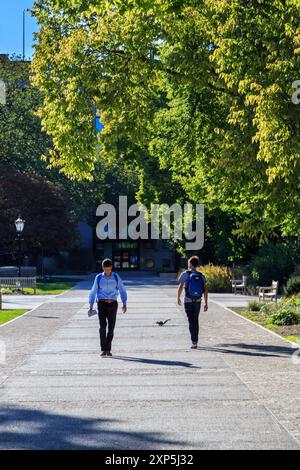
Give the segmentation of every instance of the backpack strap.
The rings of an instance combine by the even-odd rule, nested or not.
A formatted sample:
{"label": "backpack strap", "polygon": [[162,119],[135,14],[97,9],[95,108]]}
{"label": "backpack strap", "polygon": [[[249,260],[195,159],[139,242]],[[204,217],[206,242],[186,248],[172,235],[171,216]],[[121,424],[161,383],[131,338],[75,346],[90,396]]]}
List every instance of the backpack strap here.
{"label": "backpack strap", "polygon": [[115,279],[117,286],[116,286],[118,290],[118,277],[116,273],[114,272],[112,273]]}
{"label": "backpack strap", "polygon": [[190,281],[190,277],[193,271],[190,269],[188,271],[187,269],[188,276],[186,280],[185,281],[185,287],[187,286]]}
{"label": "backpack strap", "polygon": [[187,298],[188,296],[188,288],[190,281],[190,277],[192,273],[192,270],[189,269],[187,272],[188,274],[187,280],[186,278],[184,286],[185,290],[185,294]]}
{"label": "backpack strap", "polygon": [[97,279],[97,282],[98,290],[100,290],[100,280],[103,275],[103,273],[100,273],[100,274]]}

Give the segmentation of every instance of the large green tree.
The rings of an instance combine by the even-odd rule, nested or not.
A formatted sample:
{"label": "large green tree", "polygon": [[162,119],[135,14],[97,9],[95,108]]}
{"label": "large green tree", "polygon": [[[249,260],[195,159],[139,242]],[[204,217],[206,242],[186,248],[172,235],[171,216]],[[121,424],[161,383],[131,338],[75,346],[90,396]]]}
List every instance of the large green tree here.
{"label": "large green tree", "polygon": [[[90,179],[97,160],[114,156],[117,160],[121,150],[122,158],[137,165],[141,183],[139,196],[142,201],[166,200],[166,192],[177,200],[204,202],[209,210],[219,210],[235,221],[233,229],[246,237],[300,234],[300,203],[299,188],[300,166],[300,109],[291,102],[292,84],[299,77],[300,9],[299,0],[139,0],[76,1],[44,0],[35,3],[34,13],[41,26],[33,65],[33,81],[42,91],[45,98],[39,112],[45,129],[53,138],[54,147],[50,161],[70,177]],[[95,138],[92,122],[95,108],[101,112],[105,130]]]}
{"label": "large green tree", "polygon": [[[0,165],[7,164],[23,173],[41,176],[55,184],[65,187],[65,194],[68,199],[68,209],[73,222],[83,219],[93,222],[93,217],[95,213],[95,207],[104,200],[116,201],[116,194],[125,187],[131,196],[135,194],[137,177],[135,169],[131,163],[121,159],[101,159],[96,163],[92,173],[93,181],[71,179],[62,173],[59,168],[51,166],[48,156],[53,148],[52,137],[42,129],[40,118],[37,114],[37,110],[43,105],[43,93],[30,82],[30,62],[24,61],[18,56],[0,58],[0,79],[6,83],[6,99],[4,104],[0,104]],[[14,200],[10,202],[14,204]]]}

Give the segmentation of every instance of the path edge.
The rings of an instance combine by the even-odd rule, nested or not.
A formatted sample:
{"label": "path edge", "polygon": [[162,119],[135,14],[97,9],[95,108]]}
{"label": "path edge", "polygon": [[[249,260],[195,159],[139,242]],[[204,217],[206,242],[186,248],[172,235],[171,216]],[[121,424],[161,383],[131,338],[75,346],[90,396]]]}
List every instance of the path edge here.
{"label": "path edge", "polygon": [[283,337],[277,333],[257,323],[252,320],[245,317],[234,311],[228,307],[225,306],[221,303],[215,300],[209,300],[209,301],[214,303],[242,319],[260,328],[276,337],[282,339],[280,340],[285,341],[292,345],[298,349],[300,349],[300,343],[293,342]]}

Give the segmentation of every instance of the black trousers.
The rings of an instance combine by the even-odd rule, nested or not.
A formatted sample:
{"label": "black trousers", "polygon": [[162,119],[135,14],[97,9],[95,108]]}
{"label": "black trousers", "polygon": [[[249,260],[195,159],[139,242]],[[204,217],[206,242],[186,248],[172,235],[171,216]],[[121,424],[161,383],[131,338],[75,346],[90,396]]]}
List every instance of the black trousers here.
{"label": "black trousers", "polygon": [[198,342],[199,328],[199,315],[201,306],[201,302],[196,302],[186,303],[185,301],[184,305],[185,311],[188,319],[190,335],[191,335],[191,340],[192,342],[196,343]]}
{"label": "black trousers", "polygon": [[111,302],[112,303],[98,301],[98,313],[100,328],[99,327],[100,342],[100,346],[102,351],[111,351],[111,347],[112,341],[114,335],[114,331],[116,320],[118,305],[117,301]]}

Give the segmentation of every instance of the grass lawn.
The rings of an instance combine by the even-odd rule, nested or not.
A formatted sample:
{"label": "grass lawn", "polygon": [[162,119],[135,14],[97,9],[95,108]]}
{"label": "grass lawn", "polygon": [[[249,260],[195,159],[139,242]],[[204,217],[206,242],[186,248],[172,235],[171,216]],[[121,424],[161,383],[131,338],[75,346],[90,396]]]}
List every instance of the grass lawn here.
{"label": "grass lawn", "polygon": [[23,314],[28,311],[25,309],[19,309],[17,310],[0,310],[0,324],[3,324]]}
{"label": "grass lawn", "polygon": [[[47,282],[45,283],[41,282],[37,282],[37,285],[36,294],[44,294],[42,295],[49,294],[56,295],[64,292],[69,289],[75,285],[76,285],[77,281],[74,281],[70,282]],[[23,291],[24,294],[32,294],[34,293],[33,289],[29,288],[24,288]],[[14,293],[12,289],[3,289],[2,292],[4,294],[12,294]]]}
{"label": "grass lawn", "polygon": [[[62,293],[67,290],[76,285],[77,281],[74,281],[70,282],[51,282],[47,283],[37,282],[37,294],[58,294]],[[28,291],[32,290],[31,289],[27,289]]]}
{"label": "grass lawn", "polygon": [[267,316],[262,314],[261,312],[247,310],[245,307],[231,307],[229,308],[242,316],[251,320],[269,329],[282,336],[283,338],[293,342],[300,342],[300,324],[296,325],[279,326],[271,324]]}

